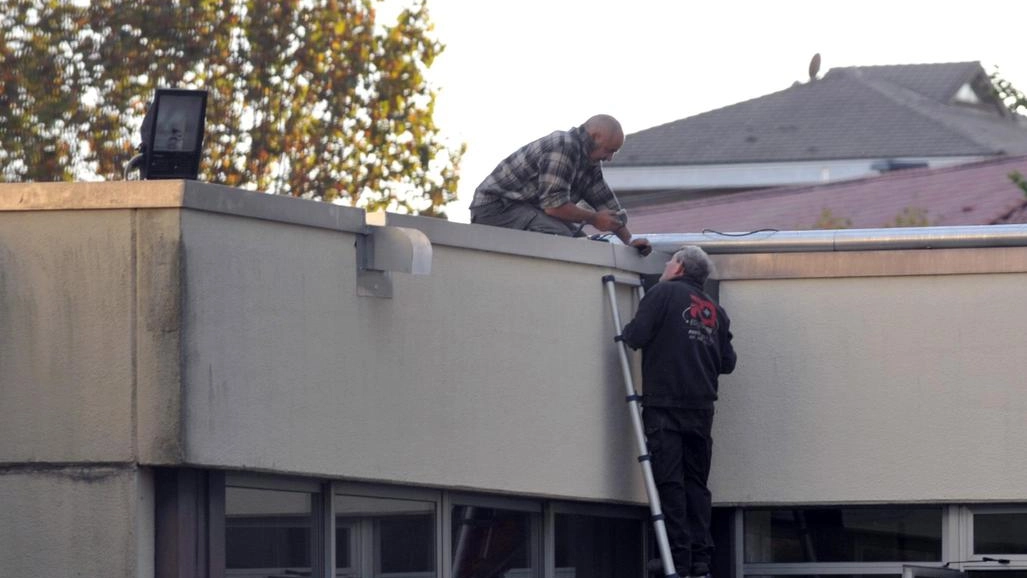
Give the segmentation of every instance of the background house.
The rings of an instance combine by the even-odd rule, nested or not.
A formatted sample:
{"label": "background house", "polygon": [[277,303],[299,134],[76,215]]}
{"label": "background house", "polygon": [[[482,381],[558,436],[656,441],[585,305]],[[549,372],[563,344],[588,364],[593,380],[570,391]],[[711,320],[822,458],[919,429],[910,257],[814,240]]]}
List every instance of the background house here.
{"label": "background house", "polygon": [[724,232],[742,232],[766,229],[786,230],[934,226],[988,225],[1027,222],[1027,191],[1015,182],[1015,175],[1027,176],[1027,156],[996,156],[987,160],[936,168],[908,169],[877,176],[820,184],[778,187],[639,206],[631,211],[632,230],[642,233],[682,233],[709,230]]}
{"label": "background house", "polygon": [[823,76],[772,94],[633,133],[613,161],[605,165],[604,172],[624,205],[631,208],[775,186],[821,183],[867,177],[909,167],[943,167],[1005,155],[1027,154],[1027,124],[997,100],[987,74],[978,62],[834,68]]}

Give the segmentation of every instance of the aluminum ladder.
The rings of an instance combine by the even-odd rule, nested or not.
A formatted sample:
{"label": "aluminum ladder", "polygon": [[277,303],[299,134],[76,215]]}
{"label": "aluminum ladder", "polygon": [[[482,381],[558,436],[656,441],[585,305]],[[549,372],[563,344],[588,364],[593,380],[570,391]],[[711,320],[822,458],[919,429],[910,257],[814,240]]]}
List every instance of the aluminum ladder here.
{"label": "aluminum ladder", "polygon": [[616,285],[620,284],[635,287],[639,303],[644,296],[644,289],[639,278],[628,278],[612,275],[605,275],[602,279],[608,294],[615,332],[614,342],[616,342],[624,381],[627,402],[639,453],[638,458],[642,471],[650,507],[650,512],[664,574],[668,578],[680,578],[676,571],[671,553],[659,496],[652,471],[651,458],[648,449],[641,416],[641,397],[634,387],[627,347],[622,338],[622,329],[616,296]]}

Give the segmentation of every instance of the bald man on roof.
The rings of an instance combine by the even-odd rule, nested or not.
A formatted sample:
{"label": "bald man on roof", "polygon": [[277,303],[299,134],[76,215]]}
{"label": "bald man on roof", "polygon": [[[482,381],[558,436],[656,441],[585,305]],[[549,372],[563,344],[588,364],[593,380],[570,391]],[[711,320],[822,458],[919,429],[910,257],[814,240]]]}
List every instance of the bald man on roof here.
{"label": "bald man on roof", "polygon": [[624,143],[624,134],[619,122],[610,115],[597,115],[590,118],[582,125],[566,131],[558,131],[525,145],[500,162],[492,172],[476,189],[470,206],[471,222],[481,224],[567,236],[578,236],[583,224],[589,224],[600,231],[613,233],[624,243],[635,247],[645,256],[651,251],[650,243],[645,238],[633,238],[626,224],[627,218],[616,197],[603,178],[601,162],[610,160]]}

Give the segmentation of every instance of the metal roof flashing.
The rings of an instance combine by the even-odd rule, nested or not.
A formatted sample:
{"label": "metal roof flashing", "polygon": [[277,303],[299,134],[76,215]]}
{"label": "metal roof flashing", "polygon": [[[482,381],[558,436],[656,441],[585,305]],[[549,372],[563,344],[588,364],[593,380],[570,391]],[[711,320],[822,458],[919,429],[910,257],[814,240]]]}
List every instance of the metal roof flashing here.
{"label": "metal roof flashing", "polygon": [[655,251],[644,258],[632,247],[626,246],[617,239],[606,241],[596,241],[585,238],[570,238],[484,225],[457,223],[435,218],[385,213],[373,213],[368,215],[368,223],[374,224],[410,228],[422,231],[434,246],[448,246],[490,252],[613,268],[641,274],[654,274],[662,271],[667,256]]}
{"label": "metal roof flashing", "polygon": [[672,252],[682,245],[698,245],[710,254],[864,251],[908,250],[1001,247],[1027,247],[1027,224],[1000,225],[821,230],[803,231],[770,231],[747,233],[717,233],[657,234],[645,235],[657,251]]}

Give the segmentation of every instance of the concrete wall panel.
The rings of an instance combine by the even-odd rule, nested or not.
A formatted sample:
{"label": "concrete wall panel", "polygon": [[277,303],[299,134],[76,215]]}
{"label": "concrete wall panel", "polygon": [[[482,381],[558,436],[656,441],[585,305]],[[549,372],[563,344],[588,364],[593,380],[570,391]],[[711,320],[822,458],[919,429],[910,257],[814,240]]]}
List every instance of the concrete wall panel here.
{"label": "concrete wall panel", "polygon": [[0,462],[31,462],[126,461],[133,456],[133,371],[131,354],[133,334],[132,215],[130,211],[85,211],[0,212]]}
{"label": "concrete wall panel", "polygon": [[153,576],[153,503],[146,476],[134,469],[100,467],[0,470],[0,573],[4,576],[107,577]]}
{"label": "concrete wall panel", "polygon": [[717,499],[727,503],[838,503],[923,501],[1027,500],[1027,400],[1024,396],[1023,328],[1027,322],[1027,274],[963,275],[733,281],[721,285],[721,298],[732,317],[740,360],[737,373],[722,380],[712,485]]}
{"label": "concrete wall panel", "polygon": [[431,276],[394,275],[395,293],[391,300],[356,295],[354,235],[191,213],[184,217],[186,312],[187,461],[210,465],[316,473],[350,478],[601,499],[638,500],[641,492],[616,358],[600,267],[436,246]]}

